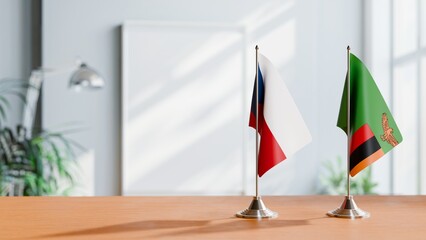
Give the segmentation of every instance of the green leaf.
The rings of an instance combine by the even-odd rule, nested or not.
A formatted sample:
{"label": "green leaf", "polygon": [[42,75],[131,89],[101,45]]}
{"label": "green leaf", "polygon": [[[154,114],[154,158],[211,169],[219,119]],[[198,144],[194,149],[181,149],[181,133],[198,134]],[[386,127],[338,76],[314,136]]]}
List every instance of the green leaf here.
{"label": "green leaf", "polygon": [[[53,195],[58,194],[59,187],[58,183],[62,181],[72,188],[75,184],[75,179],[73,175],[73,166],[79,166],[75,161],[74,149],[76,145],[62,133],[45,131],[41,134],[29,139],[22,140],[9,129],[4,128],[0,133],[0,150],[4,153],[3,156],[9,156],[11,161],[7,162],[4,157],[0,161],[0,177],[2,174],[3,168],[24,170],[27,172],[24,178],[24,182],[25,186],[24,191],[24,195]],[[18,162],[14,161],[14,156],[20,156],[25,160]],[[16,142],[20,147],[12,147],[11,142]],[[63,131],[68,134],[71,133],[72,129],[69,131]]]}
{"label": "green leaf", "polygon": [[3,106],[0,105],[0,113],[1,119],[5,121],[6,119],[7,121],[7,117],[4,109]]}
{"label": "green leaf", "polygon": [[37,195],[38,190],[37,189],[37,185],[36,180],[37,182],[37,177],[33,174],[27,173],[25,176],[25,180],[26,186],[28,189],[26,190],[30,190],[26,193],[31,196]]}

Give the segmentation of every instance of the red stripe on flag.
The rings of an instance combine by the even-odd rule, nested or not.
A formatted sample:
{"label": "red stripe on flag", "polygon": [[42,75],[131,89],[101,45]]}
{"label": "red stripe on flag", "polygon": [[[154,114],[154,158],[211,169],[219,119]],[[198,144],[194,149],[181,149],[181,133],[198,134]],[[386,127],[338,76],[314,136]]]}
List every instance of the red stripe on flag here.
{"label": "red stripe on flag", "polygon": [[[258,131],[261,137],[260,141],[259,154],[258,173],[260,177],[266,173],[270,169],[279,163],[286,159],[286,157],[283,151],[276,140],[264,119],[263,114],[263,107],[261,104],[259,107],[259,129]],[[250,115],[249,126],[256,128],[256,117],[252,112]]]}
{"label": "red stripe on flag", "polygon": [[270,169],[282,161],[286,159],[286,157],[284,153],[266,123],[262,127],[262,131],[260,145],[259,154],[258,173],[260,177]]}
{"label": "red stripe on flag", "polygon": [[368,124],[364,124],[352,135],[351,142],[351,146],[350,153],[351,153],[363,143],[369,139],[374,136],[374,134]]}

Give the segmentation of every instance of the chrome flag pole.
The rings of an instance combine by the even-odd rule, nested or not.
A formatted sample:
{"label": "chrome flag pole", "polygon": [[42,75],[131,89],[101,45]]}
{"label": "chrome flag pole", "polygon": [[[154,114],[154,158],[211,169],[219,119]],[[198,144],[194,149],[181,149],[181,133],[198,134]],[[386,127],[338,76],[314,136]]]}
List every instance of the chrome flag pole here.
{"label": "chrome flag pole", "polygon": [[256,114],[256,174],[256,180],[255,189],[256,187],[255,195],[249,207],[242,211],[236,213],[236,216],[242,218],[274,218],[278,216],[278,214],[268,209],[263,202],[259,194],[258,187],[259,176],[258,172],[259,160],[259,113],[259,77],[258,75],[259,71],[259,67],[258,52],[259,48],[257,44],[255,48],[256,52],[256,62],[255,85],[256,83],[255,92]]}
{"label": "chrome flag pole", "polygon": [[352,195],[350,193],[350,157],[351,151],[350,153],[351,147],[351,126],[350,122],[351,116],[351,88],[350,65],[350,45],[347,48],[347,194],[343,202],[340,207],[334,210],[327,212],[327,215],[331,217],[348,218],[354,219],[357,218],[367,218],[371,215],[369,213],[364,211],[357,207]]}
{"label": "chrome flag pole", "polygon": [[256,149],[256,173],[255,171],[256,181],[255,185],[256,189],[256,198],[259,198],[258,187],[259,174],[258,176],[259,157],[259,114],[258,116],[259,110],[259,81],[258,83],[259,75],[258,77],[259,67],[258,52],[259,48],[257,44],[255,47],[256,55],[256,71],[255,75],[256,89],[256,98],[255,96],[256,102],[256,144],[255,145]]}

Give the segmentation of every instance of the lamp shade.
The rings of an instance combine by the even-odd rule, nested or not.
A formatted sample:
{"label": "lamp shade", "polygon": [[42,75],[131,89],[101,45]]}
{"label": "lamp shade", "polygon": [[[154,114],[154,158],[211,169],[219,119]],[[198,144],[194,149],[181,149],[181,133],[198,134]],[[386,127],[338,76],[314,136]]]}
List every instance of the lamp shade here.
{"label": "lamp shade", "polygon": [[104,81],[102,77],[93,69],[88,66],[84,63],[82,63],[77,70],[75,70],[70,79],[69,85],[71,89],[72,88],[77,90],[82,88],[89,89],[99,89],[103,87],[104,85]]}

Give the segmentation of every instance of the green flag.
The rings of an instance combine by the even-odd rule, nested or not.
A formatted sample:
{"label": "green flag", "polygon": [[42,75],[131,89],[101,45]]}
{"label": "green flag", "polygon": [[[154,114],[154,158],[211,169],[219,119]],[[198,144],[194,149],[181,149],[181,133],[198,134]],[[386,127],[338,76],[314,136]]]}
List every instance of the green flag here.
{"label": "green flag", "polygon": [[344,89],[338,118],[337,125],[350,136],[350,173],[353,177],[359,172],[368,166],[388,152],[402,141],[402,136],[374,80],[365,65],[354,55],[350,53],[350,133],[347,133],[347,78]]}

